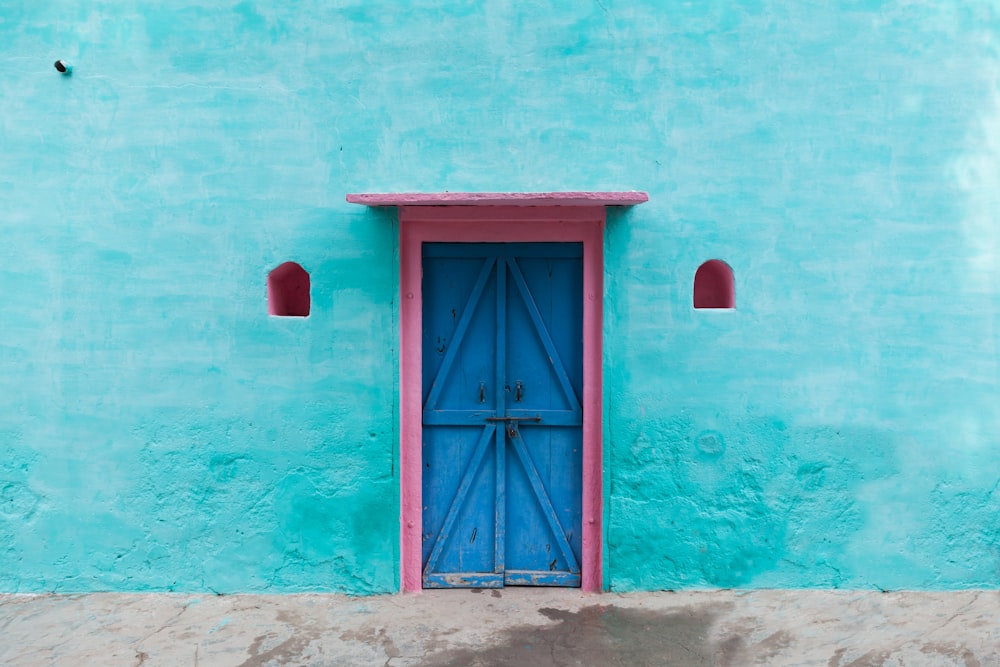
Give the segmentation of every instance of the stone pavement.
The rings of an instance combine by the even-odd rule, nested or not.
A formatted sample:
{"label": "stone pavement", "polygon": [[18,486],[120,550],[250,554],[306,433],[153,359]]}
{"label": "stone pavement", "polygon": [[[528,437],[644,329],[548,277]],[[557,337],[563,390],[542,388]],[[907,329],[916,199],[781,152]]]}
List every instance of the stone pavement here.
{"label": "stone pavement", "polygon": [[331,665],[428,666],[643,665],[819,665],[825,667],[918,665],[1000,667],[1000,591],[937,593],[889,593],[846,591],[730,591],[595,595],[557,589],[508,589],[489,591],[454,590],[365,598],[324,595],[291,596],[166,594],[0,595],[0,665],[202,666]]}

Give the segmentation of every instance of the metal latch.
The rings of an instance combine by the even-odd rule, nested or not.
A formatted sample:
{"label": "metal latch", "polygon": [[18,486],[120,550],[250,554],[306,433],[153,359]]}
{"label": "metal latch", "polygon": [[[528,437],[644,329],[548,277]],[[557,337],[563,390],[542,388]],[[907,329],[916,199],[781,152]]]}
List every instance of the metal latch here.
{"label": "metal latch", "polygon": [[506,433],[508,437],[512,438],[518,435],[517,427],[517,423],[521,421],[529,421],[537,423],[541,422],[541,417],[537,415],[532,417],[487,417],[484,419],[488,422],[504,422],[506,425]]}

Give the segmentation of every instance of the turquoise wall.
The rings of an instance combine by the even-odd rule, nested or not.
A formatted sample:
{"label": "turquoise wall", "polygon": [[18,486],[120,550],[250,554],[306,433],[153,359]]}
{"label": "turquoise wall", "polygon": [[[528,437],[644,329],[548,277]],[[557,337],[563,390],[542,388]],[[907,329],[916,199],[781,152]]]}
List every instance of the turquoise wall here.
{"label": "turquoise wall", "polygon": [[[941,589],[996,585],[1000,574],[1000,344],[1000,4],[989,2],[736,3],[515,1],[88,2],[14,0],[0,7],[0,310],[0,591],[160,590],[385,592],[398,589],[397,236],[394,213],[347,205],[344,193],[370,191],[647,190],[650,203],[608,213],[605,386],[606,582],[615,590],[729,586]],[[312,275],[312,314],[305,320],[267,316],[266,274],[288,259],[302,264]],[[721,257],[736,271],[736,311],[693,311],[690,284],[700,262]],[[71,77],[52,69],[57,57],[74,63]]]}

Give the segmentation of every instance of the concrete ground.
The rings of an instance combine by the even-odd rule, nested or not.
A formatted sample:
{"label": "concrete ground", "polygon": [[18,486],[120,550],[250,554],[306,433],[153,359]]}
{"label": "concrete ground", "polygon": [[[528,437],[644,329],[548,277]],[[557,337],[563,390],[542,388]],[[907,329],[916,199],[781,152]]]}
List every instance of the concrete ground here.
{"label": "concrete ground", "polygon": [[1000,591],[939,593],[893,593],[830,591],[732,591],[594,595],[559,589],[508,589],[489,591],[458,590],[363,598],[328,595],[232,596],[159,594],[0,595],[0,665],[204,666],[327,665],[445,666],[530,665],[677,665],[820,665],[826,667],[915,665],[1000,667]]}

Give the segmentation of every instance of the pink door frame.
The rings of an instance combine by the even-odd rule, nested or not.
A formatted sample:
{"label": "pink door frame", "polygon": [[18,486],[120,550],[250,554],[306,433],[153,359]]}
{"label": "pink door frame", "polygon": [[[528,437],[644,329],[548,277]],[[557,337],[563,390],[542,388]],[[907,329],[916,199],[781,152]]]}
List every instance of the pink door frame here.
{"label": "pink door frame", "polygon": [[401,546],[401,584],[404,591],[422,590],[422,404],[421,359],[422,301],[422,244],[426,242],[582,242],[583,248],[583,444],[581,588],[585,591],[602,591],[602,359],[604,206],[519,206],[491,205],[483,206],[399,206],[401,305],[400,396]]}

